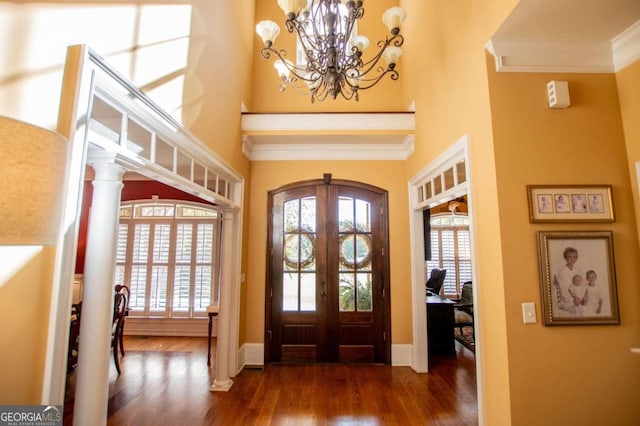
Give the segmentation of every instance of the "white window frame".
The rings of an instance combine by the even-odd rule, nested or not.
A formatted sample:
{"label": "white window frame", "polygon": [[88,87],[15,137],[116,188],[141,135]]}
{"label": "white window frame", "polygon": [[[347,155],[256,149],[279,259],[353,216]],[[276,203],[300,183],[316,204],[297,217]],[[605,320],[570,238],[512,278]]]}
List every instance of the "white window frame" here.
{"label": "white window frame", "polygon": [[[119,237],[119,245],[116,268],[121,274],[116,273],[116,283],[125,284],[131,289],[133,296],[134,290],[131,286],[132,277],[135,229],[137,225],[149,224],[148,255],[146,261],[145,304],[143,310],[131,305],[129,316],[139,318],[207,318],[206,305],[219,303],[220,271],[220,246],[221,212],[211,205],[175,200],[154,200],[139,200],[123,202],[120,209],[120,229],[127,229],[124,238]],[[190,262],[178,262],[176,255],[177,227],[181,224],[193,224],[192,242],[196,242],[198,224],[213,224],[213,235],[211,261],[199,261],[196,257],[196,244],[192,245]],[[174,310],[173,303],[176,265],[190,267],[190,283],[189,306],[187,310]],[[166,282],[165,303],[163,309],[151,309],[151,286],[153,265],[166,265]],[[198,307],[195,306],[195,271],[202,266],[211,268],[211,277],[210,300]],[[169,224],[169,248],[167,261],[158,263],[153,258],[154,225]],[[150,215],[142,215],[145,207],[153,207],[154,212]]]}
{"label": "white window frame", "polygon": [[[461,293],[462,286],[464,282],[472,280],[472,267],[469,219],[466,214],[458,214],[454,215],[446,213],[442,213],[434,215],[430,218],[431,226],[431,244],[432,260],[425,261],[425,271],[427,272],[434,268],[442,269],[446,269],[447,272],[442,290],[442,296],[447,297],[458,298]],[[450,231],[453,233],[454,255],[453,259],[443,255],[442,234],[443,231]],[[467,232],[466,247],[461,250],[460,245],[466,243],[458,237],[461,232]],[[467,264],[466,269],[461,266],[462,262]],[[453,270],[451,267],[451,261],[454,265]],[[467,253],[464,257],[462,253]],[[438,238],[434,238],[436,234]]]}

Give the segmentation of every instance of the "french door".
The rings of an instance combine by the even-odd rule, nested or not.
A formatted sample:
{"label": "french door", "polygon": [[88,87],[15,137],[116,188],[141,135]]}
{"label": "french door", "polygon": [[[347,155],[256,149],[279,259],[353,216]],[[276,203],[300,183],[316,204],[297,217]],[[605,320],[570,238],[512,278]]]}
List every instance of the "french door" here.
{"label": "french door", "polygon": [[387,193],[381,189],[353,182],[337,181],[328,184],[323,181],[311,181],[287,186],[269,193],[269,212],[267,305],[265,359],[269,362],[371,362],[390,363],[390,315],[387,240]]}

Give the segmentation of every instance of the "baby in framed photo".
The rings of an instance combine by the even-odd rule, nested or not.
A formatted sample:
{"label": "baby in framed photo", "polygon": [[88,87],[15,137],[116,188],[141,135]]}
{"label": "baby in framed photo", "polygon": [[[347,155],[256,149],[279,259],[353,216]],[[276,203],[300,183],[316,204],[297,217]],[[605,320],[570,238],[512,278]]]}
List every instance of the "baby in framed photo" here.
{"label": "baby in framed photo", "polygon": [[573,194],[571,195],[572,207],[573,213],[587,213],[587,203],[586,196],[583,194]]}
{"label": "baby in framed photo", "polygon": [[556,213],[570,213],[570,209],[571,207],[569,203],[569,196],[566,194],[555,194],[554,197],[555,205],[555,209]]}
{"label": "baby in framed photo", "polygon": [[591,194],[588,198],[589,208],[589,212],[592,213],[602,213],[604,212],[604,208],[603,197],[601,194]]}
{"label": "baby in framed photo", "polygon": [[538,212],[541,213],[552,213],[554,212],[553,207],[552,196],[549,194],[538,194],[537,197]]}

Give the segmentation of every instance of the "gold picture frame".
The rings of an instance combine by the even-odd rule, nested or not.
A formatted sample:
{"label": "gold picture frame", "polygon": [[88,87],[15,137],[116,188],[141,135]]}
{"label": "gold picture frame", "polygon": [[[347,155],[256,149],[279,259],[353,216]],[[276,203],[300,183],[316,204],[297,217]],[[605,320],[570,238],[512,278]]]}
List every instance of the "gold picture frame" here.
{"label": "gold picture frame", "polygon": [[539,231],[538,236],[539,264],[544,325],[599,325],[620,323],[613,249],[613,237],[611,231]]}
{"label": "gold picture frame", "polygon": [[530,223],[553,222],[614,222],[615,218],[611,185],[527,185],[527,192],[529,212]]}

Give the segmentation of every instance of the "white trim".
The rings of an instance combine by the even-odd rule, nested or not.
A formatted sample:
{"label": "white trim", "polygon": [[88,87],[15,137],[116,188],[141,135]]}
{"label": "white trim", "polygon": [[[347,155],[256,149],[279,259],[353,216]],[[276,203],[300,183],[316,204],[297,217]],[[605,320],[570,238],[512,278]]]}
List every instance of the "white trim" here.
{"label": "white trim", "polygon": [[317,113],[295,114],[242,114],[242,125],[243,154],[252,161],[303,160],[406,160],[413,152],[413,136],[415,129],[415,112],[399,112],[397,113]]}
{"label": "white trim", "polygon": [[240,348],[238,352],[239,358],[239,367],[238,371],[248,366],[264,366],[264,343],[244,343]]}
{"label": "white trim", "polygon": [[487,50],[494,56],[496,71],[501,72],[565,72],[588,73],[610,73],[617,72],[640,59],[640,21],[637,21],[610,41],[545,40],[519,40],[491,39],[486,46]]}
{"label": "white trim", "polygon": [[392,366],[412,366],[413,345],[409,344],[392,344],[391,351],[391,356]]}
{"label": "white trim", "polygon": [[243,134],[276,133],[300,134],[300,132],[313,133],[354,131],[379,132],[403,132],[412,133],[415,129],[415,120],[413,112],[400,112],[398,113],[318,113],[296,114],[242,114],[241,127]]}
{"label": "white trim", "polygon": [[[264,366],[264,343],[245,343],[240,348],[238,352],[239,358],[239,371],[248,366]],[[391,346],[392,362],[392,366],[412,366],[412,359],[413,345],[409,344],[395,344]]]}
{"label": "white trim", "polygon": [[[207,337],[208,333],[208,318],[188,319],[149,319],[130,317],[125,320],[125,335],[138,336],[177,336],[200,337]],[[217,319],[213,317],[212,326],[212,336],[217,337]]]}
{"label": "white trim", "polygon": [[614,67],[615,71],[617,72],[640,59],[640,21],[637,21],[613,39],[612,40],[612,47]]}
{"label": "white trim", "polygon": [[[445,170],[449,168],[461,159],[465,159],[465,166],[467,170],[467,182],[470,177],[468,170],[468,136],[465,135],[412,177],[409,181],[408,185],[410,205],[410,234],[412,275],[413,331],[413,361],[412,368],[418,372],[428,372],[428,352],[426,314],[425,276],[424,247],[423,233],[422,212],[428,206],[429,198],[420,203],[417,194],[420,186],[438,176]],[[458,186],[464,186],[464,192],[468,191],[466,182],[461,185],[455,186],[447,192],[459,194]],[[440,193],[437,198],[444,197]]]}
{"label": "white trim", "polygon": [[[398,136],[399,143],[377,144],[379,143],[361,144],[350,143],[352,136],[345,135],[328,137],[332,142],[336,142],[336,137],[338,143],[319,144],[306,141],[302,135],[297,143],[277,144],[254,143],[254,139],[260,137],[244,135],[243,140],[243,153],[252,161],[308,160],[406,160],[414,151],[414,135]],[[375,139],[375,135],[369,138]]]}
{"label": "white trim", "polygon": [[[410,233],[413,319],[413,359],[412,368],[417,372],[428,372],[428,357],[426,315],[426,298],[424,284],[425,271],[422,214],[424,206],[418,203],[417,196],[417,188],[424,182],[440,172],[442,168],[459,158],[464,158],[466,171],[466,186],[470,223],[470,234],[472,259],[477,259],[477,251],[475,241],[475,219],[473,213],[473,194],[471,182],[472,171],[471,169],[469,136],[465,134],[444,152],[409,180],[408,185],[410,205]],[[474,310],[475,322],[476,349],[475,353],[476,363],[476,376],[478,403],[478,417],[483,425],[485,401],[483,392],[484,378],[482,367],[482,331],[478,321],[480,306],[476,305]],[[477,275],[476,262],[472,260],[472,275],[477,282]],[[478,300],[477,293],[478,285],[473,285],[474,300]]]}
{"label": "white trim", "polygon": [[495,58],[496,71],[501,72],[565,72],[588,73],[609,73],[614,72],[614,66],[610,42],[598,42],[555,40],[506,40],[492,39],[487,43],[486,48]]}
{"label": "white trim", "polygon": [[[56,253],[49,318],[49,324],[41,400],[42,405],[60,405],[64,400],[65,370],[69,329],[68,325],[72,294],[73,271],[77,249],[77,239],[87,152],[89,144],[87,122],[96,92],[131,108],[133,112],[148,118],[149,127],[157,132],[165,132],[166,142],[171,142],[211,171],[226,178],[229,185],[233,186],[232,200],[219,196],[217,200],[222,206],[237,213],[242,218],[242,210],[244,178],[227,165],[208,147],[196,139],[129,82],[117,74],[84,44],[68,47],[63,84],[63,94],[59,111],[58,132],[68,138],[71,145],[67,165],[67,176],[64,188],[66,199],[62,218],[60,236]],[[193,183],[174,173],[160,172],[160,167],[146,160],[142,161],[133,150],[124,154],[119,144],[112,144],[92,147],[118,153],[117,159],[127,167],[135,167],[140,164],[139,174],[157,179],[164,183],[184,190],[209,200],[216,198],[212,193],[208,198],[206,188],[199,192],[186,183]],[[228,332],[230,340],[228,358],[236,365],[237,354],[239,305],[237,295],[232,295],[232,302],[228,309],[230,320],[227,326],[236,328]],[[230,282],[233,287],[239,288],[240,277],[241,225],[237,225],[231,234],[232,252]],[[135,93],[142,107],[133,106],[119,90],[114,88],[117,84]]]}

